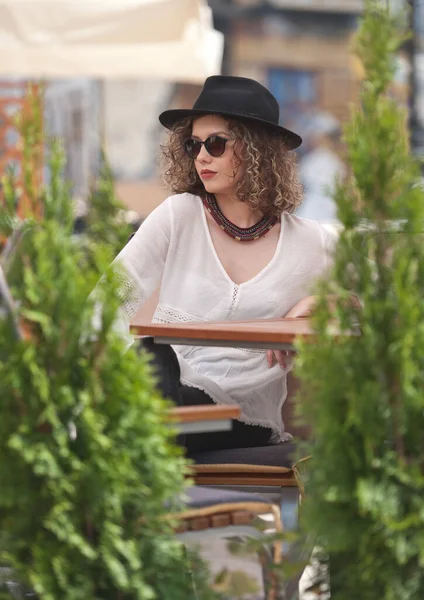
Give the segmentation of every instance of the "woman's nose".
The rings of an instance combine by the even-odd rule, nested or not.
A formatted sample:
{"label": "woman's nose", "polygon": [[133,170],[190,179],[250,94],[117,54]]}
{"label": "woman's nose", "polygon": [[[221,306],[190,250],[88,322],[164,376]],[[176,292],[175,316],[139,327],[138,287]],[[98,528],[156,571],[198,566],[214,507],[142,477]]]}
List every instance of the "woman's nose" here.
{"label": "woman's nose", "polygon": [[205,145],[202,145],[199,153],[197,159],[198,160],[201,162],[210,162],[211,158],[212,158],[204,146]]}

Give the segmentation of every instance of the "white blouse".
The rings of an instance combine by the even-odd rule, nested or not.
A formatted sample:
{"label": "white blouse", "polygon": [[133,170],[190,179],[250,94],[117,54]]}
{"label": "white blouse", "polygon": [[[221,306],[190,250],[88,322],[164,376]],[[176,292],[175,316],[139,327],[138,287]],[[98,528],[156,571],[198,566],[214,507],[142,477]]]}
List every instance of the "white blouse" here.
{"label": "white blouse", "polygon": [[[328,269],[333,245],[336,237],[318,223],[287,214],[282,215],[279,239],[273,259],[253,278],[239,285],[234,283],[223,268],[213,244],[201,198],[185,193],[169,197],[145,219],[135,235],[113,262],[123,267],[124,275],[123,281],[126,300],[123,304],[118,327],[131,345],[133,339],[129,334],[129,323],[139,308],[160,285],[159,302],[152,321],[160,323],[255,319],[283,317],[300,299],[313,293],[313,285]],[[182,384],[203,390],[217,403],[236,404],[241,407],[241,420],[246,423],[272,428],[274,441],[292,439],[284,430],[282,407],[287,395],[286,376],[292,367],[292,360],[288,360],[284,370],[277,364],[269,369],[266,358],[266,350],[189,346],[174,346],[180,364]]]}

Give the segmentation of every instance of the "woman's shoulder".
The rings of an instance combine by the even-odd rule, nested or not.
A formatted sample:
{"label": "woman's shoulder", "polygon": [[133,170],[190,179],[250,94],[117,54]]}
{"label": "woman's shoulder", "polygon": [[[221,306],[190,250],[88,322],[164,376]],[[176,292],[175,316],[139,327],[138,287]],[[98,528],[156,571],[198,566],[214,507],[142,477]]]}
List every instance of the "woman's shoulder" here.
{"label": "woman's shoulder", "polygon": [[284,220],[285,224],[294,228],[312,230],[316,230],[321,225],[316,221],[308,218],[300,217],[295,214],[290,213],[286,212],[282,212],[281,219]]}
{"label": "woman's shoulder", "polygon": [[188,219],[192,221],[196,213],[196,203],[201,202],[200,197],[187,193],[175,194],[169,196],[160,203],[146,218],[144,222],[173,229],[180,223],[187,223]]}
{"label": "woman's shoulder", "polygon": [[173,194],[169,196],[156,208],[150,213],[160,219],[164,219],[168,220],[170,227],[174,229],[182,224],[186,224],[196,218],[196,205],[202,201],[198,196],[188,193],[181,193],[179,194]]}
{"label": "woman's shoulder", "polygon": [[180,212],[189,210],[193,211],[194,206],[201,202],[200,197],[190,193],[186,192],[184,193],[174,194],[169,196],[164,200],[162,204],[167,206],[170,210]]}
{"label": "woman's shoulder", "polygon": [[300,239],[305,239],[312,243],[315,241],[325,246],[332,245],[337,240],[338,236],[337,226],[334,224],[324,224],[314,220],[287,213],[283,213],[282,217],[282,222],[287,231],[291,231],[293,235]]}

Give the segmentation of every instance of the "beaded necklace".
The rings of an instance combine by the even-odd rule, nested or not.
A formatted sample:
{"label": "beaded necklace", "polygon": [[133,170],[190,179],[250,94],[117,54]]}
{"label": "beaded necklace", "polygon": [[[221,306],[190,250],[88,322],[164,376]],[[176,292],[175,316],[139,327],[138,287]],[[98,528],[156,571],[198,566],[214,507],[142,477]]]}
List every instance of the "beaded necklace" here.
{"label": "beaded necklace", "polygon": [[257,223],[255,225],[248,228],[242,228],[237,226],[227,219],[220,209],[214,195],[207,194],[203,199],[204,205],[221,229],[231,237],[237,241],[244,242],[257,240],[269,232],[279,220],[278,216],[267,217],[265,216]]}

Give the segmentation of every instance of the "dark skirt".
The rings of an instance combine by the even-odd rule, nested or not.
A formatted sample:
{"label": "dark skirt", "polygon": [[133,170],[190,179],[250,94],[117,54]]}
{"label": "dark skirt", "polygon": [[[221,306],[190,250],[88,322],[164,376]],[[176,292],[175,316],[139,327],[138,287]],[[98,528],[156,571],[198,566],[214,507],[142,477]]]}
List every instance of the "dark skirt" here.
{"label": "dark skirt", "polygon": [[[148,351],[152,358],[151,363],[154,365],[158,382],[158,388],[165,397],[171,399],[176,406],[214,405],[215,403],[212,398],[202,390],[180,384],[180,369],[176,353],[170,345],[155,344],[153,338],[148,337],[140,339],[139,346],[139,351]],[[269,445],[273,430],[260,426],[250,425],[237,420],[232,420],[232,430],[226,431],[188,434],[179,438],[179,442],[185,446],[189,454],[213,450],[241,448]]]}

